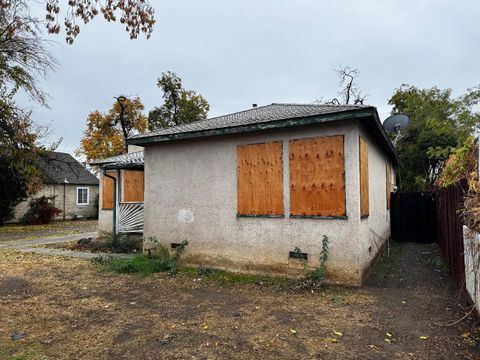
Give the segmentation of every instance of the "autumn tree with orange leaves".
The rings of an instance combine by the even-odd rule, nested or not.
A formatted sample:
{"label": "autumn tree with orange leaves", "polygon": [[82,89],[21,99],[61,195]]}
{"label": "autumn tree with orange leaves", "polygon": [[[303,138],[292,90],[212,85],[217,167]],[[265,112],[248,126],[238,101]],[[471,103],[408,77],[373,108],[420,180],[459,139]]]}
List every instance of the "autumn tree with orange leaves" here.
{"label": "autumn tree with orange leaves", "polygon": [[144,106],[138,97],[131,99],[121,96],[116,99],[111,109],[106,114],[99,111],[94,111],[89,114],[87,120],[87,126],[80,143],[80,147],[76,152],[76,156],[85,156],[88,162],[121,154],[127,152],[126,137],[145,132],[147,128],[147,119],[143,112]]}

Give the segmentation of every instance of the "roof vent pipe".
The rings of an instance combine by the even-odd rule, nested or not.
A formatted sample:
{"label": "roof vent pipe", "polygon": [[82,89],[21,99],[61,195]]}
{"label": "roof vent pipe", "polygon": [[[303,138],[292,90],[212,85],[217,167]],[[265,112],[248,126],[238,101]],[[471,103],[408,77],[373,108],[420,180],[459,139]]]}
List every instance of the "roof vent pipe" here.
{"label": "roof vent pipe", "polygon": [[257,104],[255,103],[253,104],[252,105],[253,108],[257,108]]}

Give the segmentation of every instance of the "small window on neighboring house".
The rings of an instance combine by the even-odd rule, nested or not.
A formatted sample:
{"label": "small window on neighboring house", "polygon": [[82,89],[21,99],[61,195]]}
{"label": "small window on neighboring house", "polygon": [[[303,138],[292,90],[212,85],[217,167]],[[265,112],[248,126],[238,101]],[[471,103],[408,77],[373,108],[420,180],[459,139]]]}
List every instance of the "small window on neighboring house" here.
{"label": "small window on neighboring house", "polygon": [[89,205],[89,188],[87,187],[78,187],[77,190],[77,205]]}
{"label": "small window on neighboring house", "polygon": [[283,216],[284,212],[283,205],[283,184],[282,161],[282,142],[267,143],[237,146],[237,177],[238,181],[237,196],[238,206],[237,210],[239,216]]}

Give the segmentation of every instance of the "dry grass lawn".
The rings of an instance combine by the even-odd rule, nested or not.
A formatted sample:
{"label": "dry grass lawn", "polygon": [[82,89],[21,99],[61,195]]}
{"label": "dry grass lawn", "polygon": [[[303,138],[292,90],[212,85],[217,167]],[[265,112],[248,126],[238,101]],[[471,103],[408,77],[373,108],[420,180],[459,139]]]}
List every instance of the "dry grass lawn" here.
{"label": "dry grass lawn", "polygon": [[96,232],[98,229],[98,220],[66,220],[64,221],[55,221],[49,224],[41,225],[8,224],[0,227],[0,242],[21,239],[33,239],[62,236],[92,232]]}
{"label": "dry grass lawn", "polygon": [[[0,359],[385,359],[479,359],[478,326],[469,318],[447,327],[465,314],[465,308],[459,306],[449,275],[438,269],[434,245],[397,245],[395,258],[382,262],[370,284],[361,289],[329,287],[317,292],[303,291],[299,293],[255,284],[242,284],[196,277],[182,272],[173,279],[164,273],[143,277],[105,272],[90,261],[58,257],[24,254],[0,250]],[[12,333],[26,332],[27,337],[12,341]],[[408,274],[412,271],[420,272],[414,277]],[[402,260],[416,254],[414,259]]]}

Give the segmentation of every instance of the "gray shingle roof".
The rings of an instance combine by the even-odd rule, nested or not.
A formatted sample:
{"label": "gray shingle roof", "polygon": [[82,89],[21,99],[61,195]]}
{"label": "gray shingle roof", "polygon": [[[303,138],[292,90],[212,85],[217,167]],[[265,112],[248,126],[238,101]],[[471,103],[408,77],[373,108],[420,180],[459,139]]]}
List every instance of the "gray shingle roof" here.
{"label": "gray shingle roof", "polygon": [[80,163],[69,154],[60,152],[53,152],[48,154],[44,157],[39,157],[37,161],[37,165],[43,172],[44,182],[47,184],[63,184],[66,178],[69,184],[86,185],[99,185],[99,180]]}
{"label": "gray shingle roof", "polygon": [[368,105],[330,105],[308,104],[290,104],[274,103],[268,105],[205,120],[158,130],[153,132],[135,135],[127,139],[128,144],[145,146],[152,143],[211,136],[225,135],[280,128],[311,125],[333,121],[358,120],[391,157],[398,164],[398,158],[394,148],[380,121],[376,108]]}
{"label": "gray shingle roof", "polygon": [[137,152],[133,152],[119,155],[91,162],[91,165],[99,165],[107,167],[116,168],[131,166],[143,166],[144,162],[144,153],[142,150]]}
{"label": "gray shingle roof", "polygon": [[337,113],[365,108],[372,108],[371,106],[357,105],[328,105],[306,104],[292,104],[272,103],[274,104],[253,108],[247,110],[191,123],[167,128],[152,132],[140,134],[131,137],[128,139],[139,139],[156,136],[170,135],[193,132],[217,129],[270,122],[287,119],[301,118],[311,116]]}

